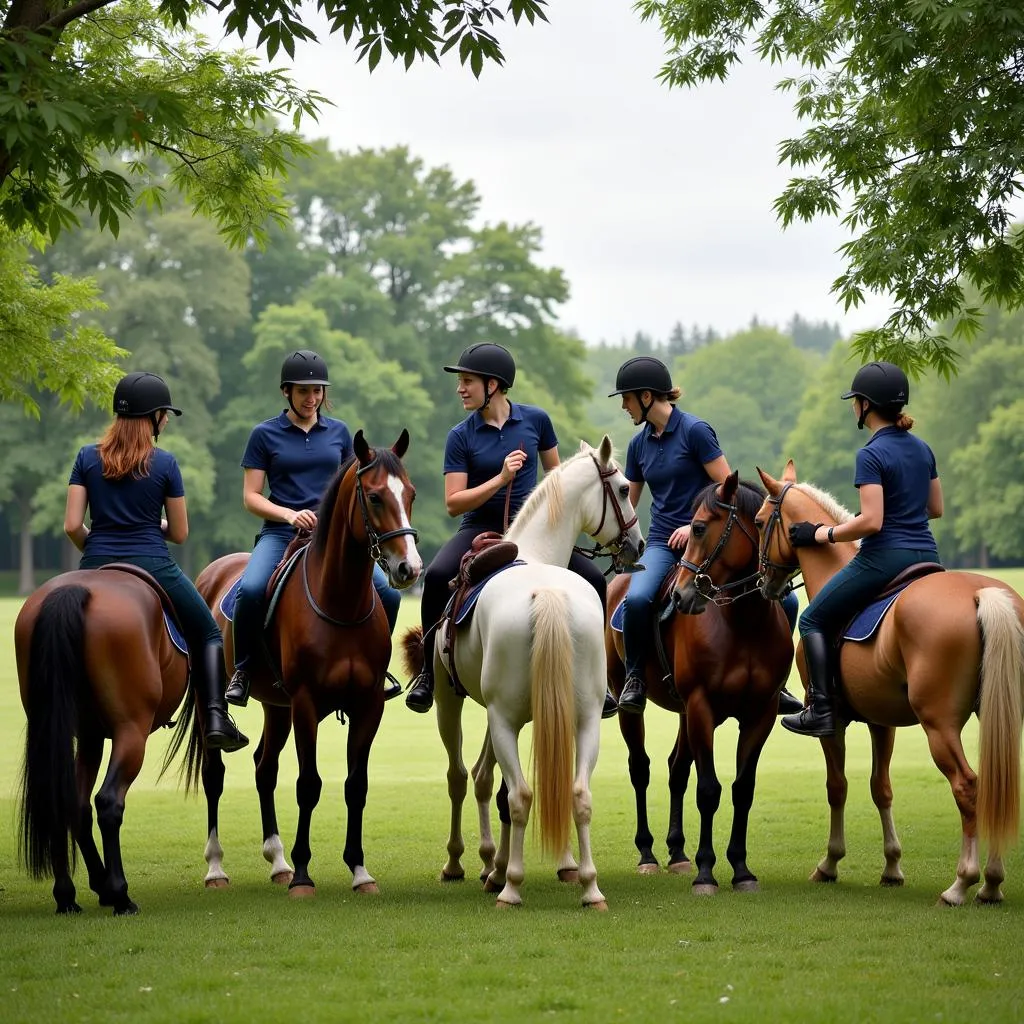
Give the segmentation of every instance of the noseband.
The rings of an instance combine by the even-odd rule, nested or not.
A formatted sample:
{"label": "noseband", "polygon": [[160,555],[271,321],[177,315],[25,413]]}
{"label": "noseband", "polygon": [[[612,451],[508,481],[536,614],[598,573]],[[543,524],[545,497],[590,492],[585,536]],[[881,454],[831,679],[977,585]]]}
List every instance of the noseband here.
{"label": "noseband", "polygon": [[[605,574],[618,569],[618,558],[622,545],[625,541],[629,531],[639,522],[636,512],[627,523],[617,498],[612,489],[609,479],[617,473],[616,467],[602,468],[596,457],[591,454],[601,482],[603,491],[602,514],[598,527],[593,533],[587,532],[595,542],[595,546],[591,548],[574,547],[575,552],[591,560],[601,557],[611,558],[612,562]],[[619,532],[615,538],[606,544],[601,544],[598,540],[606,521],[609,502],[613,510],[619,527]]]}
{"label": "noseband", "polygon": [[715,584],[707,571],[725,550],[735,524],[751,543],[756,558],[759,547],[758,539],[745,526],[739,516],[738,506],[716,498],[715,506],[729,512],[725,527],[715,547],[699,566],[681,557],[678,564],[694,573],[694,587],[700,596],[718,605],[726,605],[759,590],[761,574],[759,566],[749,575],[722,585]]}
{"label": "noseband", "polygon": [[364,490],[361,479],[363,474],[375,468],[380,460],[376,456],[372,461],[358,469],[356,473],[356,492],[368,541],[370,555],[377,564],[385,573],[389,573],[387,557],[381,550],[381,544],[396,537],[403,536],[412,536],[415,542],[418,538],[418,531],[411,527],[403,527],[382,533],[378,531],[371,521],[369,514]]}
{"label": "noseband", "polygon": [[792,482],[787,482],[776,497],[768,496],[766,500],[773,507],[765,527],[760,551],[758,569],[758,583],[763,595],[765,577],[769,570],[785,574],[785,582],[776,600],[780,600],[801,585],[794,584],[793,579],[800,572],[799,563],[794,566],[773,562],[769,557],[769,551],[774,531],[782,527],[781,512],[781,505],[789,489],[793,486]]}

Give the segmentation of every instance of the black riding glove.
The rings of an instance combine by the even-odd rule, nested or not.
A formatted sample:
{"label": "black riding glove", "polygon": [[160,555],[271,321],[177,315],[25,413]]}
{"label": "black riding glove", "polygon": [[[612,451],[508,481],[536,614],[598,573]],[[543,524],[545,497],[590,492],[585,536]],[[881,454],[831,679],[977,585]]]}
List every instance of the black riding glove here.
{"label": "black riding glove", "polygon": [[808,521],[801,521],[790,525],[789,530],[789,536],[791,544],[796,547],[814,546],[817,542],[815,538],[815,534],[818,528],[824,524],[819,523],[815,524]]}

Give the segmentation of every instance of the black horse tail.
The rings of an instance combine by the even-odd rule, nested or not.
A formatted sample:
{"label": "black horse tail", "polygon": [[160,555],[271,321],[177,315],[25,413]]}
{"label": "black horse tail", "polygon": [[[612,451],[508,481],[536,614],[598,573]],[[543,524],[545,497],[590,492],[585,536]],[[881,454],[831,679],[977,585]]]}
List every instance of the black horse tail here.
{"label": "black horse tail", "polygon": [[77,831],[80,816],[75,775],[75,741],[78,729],[80,700],[88,693],[89,682],[85,669],[85,610],[91,595],[86,586],[69,585],[53,590],[43,601],[31,636],[27,692],[27,736],[21,783],[20,853],[23,864],[33,878],[42,878],[53,873],[54,861],[61,844],[69,848],[69,865],[73,869],[77,857],[72,835]]}
{"label": "black horse tail", "polygon": [[205,748],[196,710],[195,688],[190,684],[186,689],[185,698],[179,710],[177,723],[159,772],[158,781],[164,777],[184,746],[185,756],[179,771],[179,784],[183,783],[186,793],[198,791],[205,754]]}

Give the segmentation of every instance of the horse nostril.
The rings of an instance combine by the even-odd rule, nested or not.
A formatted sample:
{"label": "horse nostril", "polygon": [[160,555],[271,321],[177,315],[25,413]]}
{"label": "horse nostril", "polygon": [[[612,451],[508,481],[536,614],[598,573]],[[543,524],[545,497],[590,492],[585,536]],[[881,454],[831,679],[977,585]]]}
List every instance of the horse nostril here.
{"label": "horse nostril", "polygon": [[641,538],[638,544],[638,556],[642,555],[645,549],[645,541]]}

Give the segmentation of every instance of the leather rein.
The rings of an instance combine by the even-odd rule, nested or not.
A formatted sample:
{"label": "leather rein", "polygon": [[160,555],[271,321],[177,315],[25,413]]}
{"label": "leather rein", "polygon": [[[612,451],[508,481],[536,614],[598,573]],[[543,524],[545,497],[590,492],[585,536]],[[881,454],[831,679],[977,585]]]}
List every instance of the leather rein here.
{"label": "leather rein", "polygon": [[[617,558],[628,533],[639,521],[636,513],[627,521],[624,516],[618,500],[609,481],[618,471],[613,465],[603,470],[595,455],[589,455],[594,463],[601,481],[603,491],[602,516],[598,526],[594,532],[587,532],[595,542],[593,549],[574,546],[573,551],[590,560],[600,557],[612,558],[612,562],[604,575],[617,570]],[[598,540],[606,521],[609,504],[613,510],[620,531],[615,538],[606,544],[601,544]]]}
{"label": "leather rein", "polygon": [[729,512],[726,525],[714,549],[699,565],[680,557],[678,564],[694,573],[694,587],[702,597],[720,606],[724,606],[760,590],[761,574],[760,561],[755,561],[755,569],[753,573],[736,580],[720,585],[714,583],[707,571],[723,552],[732,533],[733,527],[737,526],[752,544],[755,560],[759,556],[759,540],[743,523],[739,516],[738,506],[716,498],[715,506]]}
{"label": "leather rein", "polygon": [[774,531],[781,528],[781,505],[789,489],[793,486],[792,482],[786,482],[776,497],[768,496],[766,500],[773,507],[764,530],[763,542],[760,547],[758,570],[758,585],[764,595],[765,576],[769,570],[784,573],[786,577],[784,585],[776,599],[779,600],[805,584],[801,583],[797,584],[792,581],[800,572],[799,564],[792,566],[771,561],[768,554]]}

